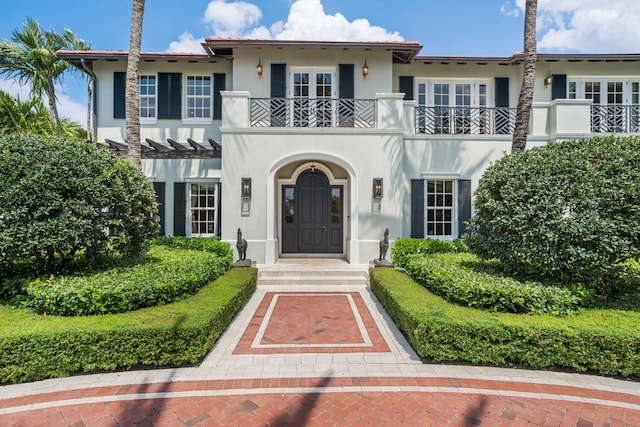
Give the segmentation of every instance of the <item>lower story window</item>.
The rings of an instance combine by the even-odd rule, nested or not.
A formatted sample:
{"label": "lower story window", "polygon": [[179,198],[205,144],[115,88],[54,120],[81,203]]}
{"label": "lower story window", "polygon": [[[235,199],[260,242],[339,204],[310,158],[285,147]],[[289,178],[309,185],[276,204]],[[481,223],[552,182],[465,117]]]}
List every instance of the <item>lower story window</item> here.
{"label": "lower story window", "polygon": [[427,179],[426,184],[426,231],[428,236],[432,236],[453,237],[454,231],[454,180],[431,179]]}
{"label": "lower story window", "polygon": [[216,193],[217,183],[192,183],[190,186],[190,206],[191,228],[191,235],[202,236],[214,236],[216,232],[216,213],[217,209],[216,202]]}

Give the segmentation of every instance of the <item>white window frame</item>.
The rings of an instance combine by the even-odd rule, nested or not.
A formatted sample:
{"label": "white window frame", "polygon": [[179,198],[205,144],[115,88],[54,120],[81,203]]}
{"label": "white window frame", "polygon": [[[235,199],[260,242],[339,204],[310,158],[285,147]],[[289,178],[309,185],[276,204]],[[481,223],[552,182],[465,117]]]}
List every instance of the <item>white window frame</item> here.
{"label": "white window frame", "polygon": [[[188,189],[186,212],[187,216],[186,221],[186,235],[192,237],[214,237],[218,235],[218,231],[219,223],[218,224],[219,194],[220,187],[218,181],[213,181],[209,180],[205,181],[199,180],[192,180],[186,182]],[[213,233],[204,233],[194,232],[193,227],[193,212],[194,210],[214,211],[213,221],[214,227]],[[193,185],[213,187],[214,191],[214,207],[205,206],[204,208],[199,206],[192,207],[192,199],[193,195],[192,190]],[[205,220],[198,223],[204,222],[206,225],[209,221]]]}
{"label": "white window frame", "polygon": [[[442,240],[454,240],[458,234],[458,218],[459,214],[458,197],[458,181],[461,177],[457,174],[435,175],[429,175],[423,174],[424,184],[424,236],[427,238]],[[430,207],[428,203],[429,189],[429,181],[452,181],[452,190],[451,221],[451,234],[443,235],[429,234],[429,223],[434,221],[429,221],[429,217],[428,212]],[[438,206],[433,206],[434,210],[440,207]],[[444,223],[444,221],[439,222]]]}
{"label": "white window frame", "polygon": [[[204,74],[186,74],[184,82],[184,99],[183,122],[188,123],[213,123],[213,96],[214,92],[212,75]],[[200,117],[190,116],[189,100],[192,99],[196,100],[201,99],[208,99],[208,103],[209,117]],[[209,81],[209,94],[205,95],[189,94],[189,83],[190,79],[195,79],[196,81],[208,79]],[[197,109],[202,107],[192,107]],[[207,108],[206,104],[203,108]]]}
{"label": "white window frame", "polygon": [[[158,98],[158,79],[157,74],[144,73],[139,75],[138,81],[139,89],[139,101],[140,123],[143,124],[157,124],[158,104],[157,106]],[[142,77],[153,78],[154,82],[152,86],[147,84],[147,87],[153,87],[153,95],[143,94],[141,82]],[[154,116],[143,116],[142,113],[144,107],[142,105],[144,99],[153,99],[153,105],[145,108],[153,108]]]}
{"label": "white window frame", "polygon": [[[567,97],[570,99],[586,99],[586,83],[591,82],[596,82],[600,84],[600,101],[599,105],[608,105],[608,97],[609,93],[608,88],[608,83],[622,82],[622,103],[617,105],[633,105],[633,83],[640,83],[640,78],[636,77],[622,76],[569,76],[567,79]],[[571,90],[573,83],[575,86],[575,92]]]}
{"label": "white window frame", "polygon": [[[471,85],[471,102],[470,107],[475,108],[480,107],[493,108],[493,97],[491,96],[493,89],[492,79],[462,79],[440,78],[417,78],[415,84],[414,92],[418,94],[418,105],[421,106],[431,107],[435,106],[434,99],[435,90],[434,87],[437,84],[449,84],[449,107],[456,107],[456,85],[461,84],[467,84]],[[482,84],[486,87],[485,105],[481,105],[480,100],[480,87]],[[420,84],[424,84],[426,92],[424,95],[424,103],[422,102],[420,90]]]}
{"label": "white window frame", "polygon": [[[302,67],[294,66],[289,68],[288,73],[288,79],[287,96],[291,99],[308,99],[314,101],[318,99],[330,99],[330,109],[333,110],[334,108],[333,100],[337,98],[337,71],[336,67],[329,66],[307,67]],[[298,73],[309,73],[309,92],[308,97],[294,96],[294,75]],[[330,97],[318,97],[316,90],[316,74],[331,74],[331,92]],[[308,119],[309,123],[308,127],[316,127],[316,121],[315,112],[312,112]],[[336,124],[337,111],[331,111],[332,118],[330,126],[335,128]],[[292,107],[291,121],[290,126],[294,125],[295,119]]]}

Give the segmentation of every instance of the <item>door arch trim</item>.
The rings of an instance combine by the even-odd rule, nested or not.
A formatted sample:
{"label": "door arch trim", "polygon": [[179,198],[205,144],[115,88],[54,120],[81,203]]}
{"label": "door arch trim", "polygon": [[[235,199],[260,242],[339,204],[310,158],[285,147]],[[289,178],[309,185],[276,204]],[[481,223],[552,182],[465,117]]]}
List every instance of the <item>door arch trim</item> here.
{"label": "door arch trim", "polygon": [[266,231],[267,247],[265,253],[265,262],[269,264],[275,263],[279,253],[276,234],[277,226],[278,199],[277,195],[278,183],[276,176],[281,168],[291,163],[301,161],[330,162],[344,169],[348,175],[348,182],[344,188],[348,193],[349,209],[346,213],[345,222],[350,233],[344,236],[345,240],[351,242],[345,249],[347,260],[351,263],[357,263],[359,259],[358,228],[358,204],[357,175],[355,168],[348,162],[341,158],[331,154],[319,152],[302,152],[289,155],[273,163],[268,170],[266,192],[267,201],[266,224]]}

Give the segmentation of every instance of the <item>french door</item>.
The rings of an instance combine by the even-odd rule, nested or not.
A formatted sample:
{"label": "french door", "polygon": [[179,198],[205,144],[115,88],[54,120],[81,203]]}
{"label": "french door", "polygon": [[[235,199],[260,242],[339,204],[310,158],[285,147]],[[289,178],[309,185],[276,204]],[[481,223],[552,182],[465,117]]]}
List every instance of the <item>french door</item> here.
{"label": "french door", "polygon": [[292,121],[291,126],[298,127],[331,127],[333,124],[333,111],[332,98],[335,97],[335,91],[333,83],[335,72],[331,70],[294,70],[291,74],[290,95],[293,105],[291,119]]}

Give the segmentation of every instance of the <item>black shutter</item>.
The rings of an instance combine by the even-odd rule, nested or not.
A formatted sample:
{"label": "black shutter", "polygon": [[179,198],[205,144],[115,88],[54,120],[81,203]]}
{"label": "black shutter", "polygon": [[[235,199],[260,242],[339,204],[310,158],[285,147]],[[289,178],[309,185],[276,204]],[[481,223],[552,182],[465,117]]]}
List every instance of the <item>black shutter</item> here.
{"label": "black shutter", "polygon": [[221,214],[222,202],[221,191],[222,191],[221,187],[221,183],[218,183],[217,189],[218,199],[218,206],[217,219],[216,217],[217,223],[217,236],[215,237],[221,238],[221,220],[222,216]]}
{"label": "black shutter", "polygon": [[271,64],[271,115],[270,119],[271,127],[283,127],[287,126],[287,111],[285,97],[286,99],[286,64]]}
{"label": "black shutter", "polygon": [[425,211],[424,188],[424,179],[411,179],[411,238],[424,238],[424,215]]}
{"label": "black shutter", "polygon": [[122,119],[126,118],[125,92],[126,88],[126,72],[114,72],[113,99],[113,119]]}
{"label": "black shutter", "polygon": [[174,236],[186,236],[185,218],[186,220],[186,183],[180,182],[175,182],[174,187]]}
{"label": "black shutter", "polygon": [[158,73],[158,119],[181,119],[182,81],[182,73]]}
{"label": "black shutter", "polygon": [[354,92],[354,64],[339,64],[339,98],[343,99],[338,103],[338,127],[354,127],[354,115],[355,111]]}
{"label": "black shutter", "polygon": [[354,99],[354,64],[339,64],[339,98],[346,99]]}
{"label": "black shutter", "polygon": [[214,73],[214,86],[213,109],[213,120],[220,120],[222,115],[222,96],[219,92],[226,90],[226,74],[222,73]]}
{"label": "black shutter", "polygon": [[567,99],[567,76],[563,74],[562,75],[558,74],[554,74],[552,77],[552,100],[559,99]]}
{"label": "black shutter", "polygon": [[286,64],[271,64],[271,98],[286,98]]}
{"label": "black shutter", "polygon": [[471,180],[465,179],[460,179],[458,182],[458,238],[467,231],[467,225],[464,223],[471,219]]}
{"label": "black shutter", "polygon": [[495,108],[509,108],[509,77],[495,77]]}
{"label": "black shutter", "polygon": [[165,182],[153,182],[152,185],[155,192],[156,197],[156,201],[158,204],[158,213],[160,226],[159,235],[161,236],[165,235]]}
{"label": "black shutter", "polygon": [[404,100],[414,100],[414,76],[399,76],[399,89],[400,93],[404,93]]}

